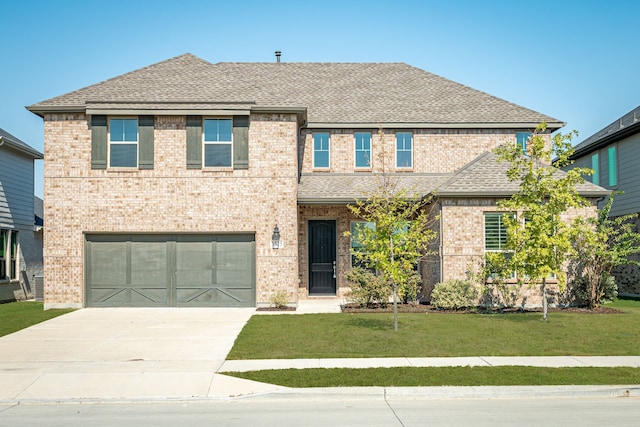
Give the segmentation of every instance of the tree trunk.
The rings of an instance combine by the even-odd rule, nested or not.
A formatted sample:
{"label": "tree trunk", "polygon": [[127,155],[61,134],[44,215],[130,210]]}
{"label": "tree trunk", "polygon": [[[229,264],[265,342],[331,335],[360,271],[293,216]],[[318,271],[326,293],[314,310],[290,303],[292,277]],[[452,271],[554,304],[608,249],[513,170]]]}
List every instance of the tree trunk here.
{"label": "tree trunk", "polygon": [[542,285],[542,293],[543,313],[543,320],[547,321],[548,309],[547,295],[546,288],[546,278],[543,278]]}
{"label": "tree trunk", "polygon": [[398,330],[398,312],[397,299],[398,301],[397,292],[397,285],[395,282],[393,285],[393,302],[394,310],[393,308],[394,318],[394,331],[397,332]]}

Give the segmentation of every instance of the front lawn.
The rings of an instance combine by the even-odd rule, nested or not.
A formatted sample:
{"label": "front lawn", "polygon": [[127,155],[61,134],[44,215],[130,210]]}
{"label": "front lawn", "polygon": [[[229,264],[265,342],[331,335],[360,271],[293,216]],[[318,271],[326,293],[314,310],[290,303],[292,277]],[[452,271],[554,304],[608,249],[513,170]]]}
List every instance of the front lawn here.
{"label": "front lawn", "polygon": [[550,312],[548,321],[542,321],[540,313],[478,314],[399,314],[399,332],[394,332],[392,314],[324,314],[253,316],[242,331],[227,358],[233,359],[399,357],[501,356],[612,355],[640,355],[640,301],[620,300],[608,306],[621,310],[620,314],[600,314],[573,312]]}
{"label": "front lawn", "polygon": [[49,310],[45,311],[42,302],[25,301],[23,302],[16,302],[0,304],[0,337],[7,335],[36,324],[73,311],[72,309]]}
{"label": "front lawn", "polygon": [[566,368],[555,368],[512,366],[490,367],[470,367],[433,367],[413,368],[409,367],[387,368],[352,369],[341,368],[333,369],[288,369],[225,373],[226,375],[290,387],[339,387],[372,386],[398,387],[403,386],[507,386],[530,385],[623,385],[640,384],[640,368],[621,367],[611,368],[578,367]]}

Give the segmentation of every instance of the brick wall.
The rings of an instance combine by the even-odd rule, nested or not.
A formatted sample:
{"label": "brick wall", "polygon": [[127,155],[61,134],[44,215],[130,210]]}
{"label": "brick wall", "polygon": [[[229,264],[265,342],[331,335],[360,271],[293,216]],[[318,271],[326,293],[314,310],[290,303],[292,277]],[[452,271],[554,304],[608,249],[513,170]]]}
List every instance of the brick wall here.
{"label": "brick wall", "polygon": [[[478,198],[476,199],[442,199],[441,218],[440,224],[441,230],[440,240],[441,268],[440,281],[445,281],[451,279],[466,279],[469,273],[477,272],[484,259],[484,212],[499,212],[496,204],[499,199],[489,198]],[[518,291],[518,305],[537,306],[541,304],[541,294],[538,286],[523,285]],[[595,200],[590,200],[590,206],[578,209],[572,209],[562,218],[566,221],[570,221],[577,216],[593,216],[597,214]],[[550,289],[556,301],[563,302],[562,296],[558,294],[558,287],[552,284]]]}
{"label": "brick wall", "polygon": [[[285,287],[294,302],[297,298],[298,267],[296,198],[297,166],[296,148],[298,123],[295,114],[256,114],[251,116],[249,135],[249,170],[186,170],[186,120],[184,116],[157,116],[154,133],[154,170],[90,170],[91,132],[87,119],[83,114],[47,114],[45,118],[45,232],[44,237],[45,303],[48,307],[84,305],[83,233],[194,233],[247,232],[256,233],[256,298],[258,304],[268,304],[270,293]],[[284,248],[275,250],[270,247],[271,234],[277,223],[285,242]]]}
{"label": "brick wall", "polygon": [[[383,168],[382,156],[384,152],[385,170],[392,172],[403,172],[410,171],[420,173],[450,173],[457,170],[481,154],[507,142],[515,141],[515,130],[493,129],[435,129],[409,130],[413,132],[413,168],[407,169],[396,169],[395,164],[395,130],[384,130],[384,135],[381,141],[377,129],[369,130],[372,135],[372,172],[380,172]],[[354,172],[354,130],[334,130],[330,132],[330,169],[313,169],[313,130],[305,130],[302,134],[302,148],[300,152],[302,173],[318,172],[349,173]],[[542,136],[549,141],[549,135]]]}

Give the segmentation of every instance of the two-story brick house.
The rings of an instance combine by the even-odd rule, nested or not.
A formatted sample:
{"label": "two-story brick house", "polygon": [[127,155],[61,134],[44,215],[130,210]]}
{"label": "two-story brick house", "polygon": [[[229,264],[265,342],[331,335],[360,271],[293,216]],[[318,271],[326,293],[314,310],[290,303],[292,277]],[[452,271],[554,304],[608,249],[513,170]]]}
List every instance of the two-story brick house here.
{"label": "two-story brick house", "polygon": [[[45,247],[45,306],[265,306],[275,291],[286,290],[293,305],[301,298],[320,296],[343,297],[348,289],[344,276],[351,266],[351,239],[344,234],[357,221],[345,206],[376,188],[378,174],[384,170],[402,185],[426,195],[436,192],[439,226],[438,256],[421,267],[426,288],[446,278],[463,277],[470,264],[485,256],[485,234],[493,231],[495,201],[512,193],[515,187],[504,178],[505,165],[500,165],[489,151],[504,142],[525,143],[527,134],[544,120],[552,132],[564,124],[557,120],[402,63],[209,63],[188,53],[28,107],[45,120],[45,212],[47,224]],[[588,183],[580,190],[588,196],[599,197],[603,190]]]}

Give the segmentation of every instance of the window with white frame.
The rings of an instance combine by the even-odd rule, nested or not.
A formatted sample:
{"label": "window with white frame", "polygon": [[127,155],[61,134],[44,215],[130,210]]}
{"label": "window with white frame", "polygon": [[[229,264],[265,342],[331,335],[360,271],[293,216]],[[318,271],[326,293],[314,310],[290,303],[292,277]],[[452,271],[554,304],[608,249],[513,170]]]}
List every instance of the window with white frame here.
{"label": "window with white frame", "polygon": [[412,132],[396,132],[396,168],[412,168]]}
{"label": "window with white frame", "polygon": [[355,132],[355,168],[371,168],[371,132]]}
{"label": "window with white frame", "polygon": [[233,146],[232,139],[233,130],[232,119],[205,119],[203,135],[204,140],[203,155],[205,167],[232,167]]}
{"label": "window with white frame", "polygon": [[330,168],[330,137],[329,133],[313,133],[313,168]]}
{"label": "window with white frame", "polygon": [[137,118],[110,118],[109,123],[109,163],[110,167],[138,167],[138,122]]}
{"label": "window with white frame", "polygon": [[529,132],[517,132],[516,135],[516,143],[521,149],[524,155],[525,154],[527,153],[527,146],[528,142],[531,137],[531,133]]}
{"label": "window with white frame", "polygon": [[0,280],[12,280],[17,279],[18,269],[18,232],[14,230],[8,230],[4,229],[0,231]]}
{"label": "window with white frame", "polygon": [[507,247],[507,230],[504,221],[505,215],[512,215],[512,214],[501,212],[485,212],[484,217],[484,221],[485,225],[484,229],[485,241],[485,259],[488,268],[489,276],[493,278],[497,277],[497,272],[493,271],[487,255],[491,253],[504,253],[507,257],[509,251]]}

